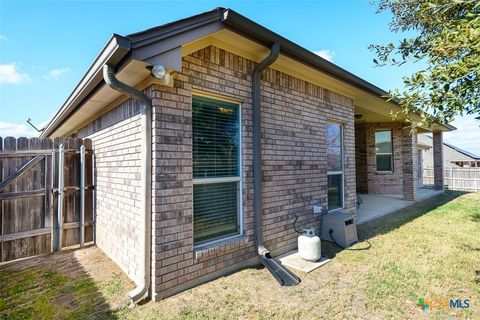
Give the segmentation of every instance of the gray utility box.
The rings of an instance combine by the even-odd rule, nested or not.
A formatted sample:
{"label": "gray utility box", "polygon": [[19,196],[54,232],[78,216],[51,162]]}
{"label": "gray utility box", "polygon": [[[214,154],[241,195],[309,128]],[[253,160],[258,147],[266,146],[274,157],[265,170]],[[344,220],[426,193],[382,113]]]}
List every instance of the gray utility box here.
{"label": "gray utility box", "polygon": [[321,239],[329,241],[333,241],[330,235],[329,231],[333,230],[332,234],[336,242],[341,246],[345,248],[350,247],[353,243],[358,242],[356,223],[354,215],[342,212],[332,212],[325,215],[323,219],[321,234]]}

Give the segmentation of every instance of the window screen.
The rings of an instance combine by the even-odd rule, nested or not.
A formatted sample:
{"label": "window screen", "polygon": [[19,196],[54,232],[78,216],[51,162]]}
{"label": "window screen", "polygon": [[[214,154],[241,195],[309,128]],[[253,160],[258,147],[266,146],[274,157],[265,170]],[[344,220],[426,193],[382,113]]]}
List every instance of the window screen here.
{"label": "window screen", "polygon": [[194,201],[193,205],[194,217],[194,244],[199,244],[239,234],[241,230],[240,221],[240,136],[239,105],[202,97],[193,97],[192,109],[193,151],[193,183]]}

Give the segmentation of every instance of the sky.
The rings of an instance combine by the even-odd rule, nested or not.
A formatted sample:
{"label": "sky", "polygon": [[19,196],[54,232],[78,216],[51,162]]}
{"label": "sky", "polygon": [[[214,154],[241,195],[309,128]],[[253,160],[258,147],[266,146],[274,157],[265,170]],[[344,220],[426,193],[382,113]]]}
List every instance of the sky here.
{"label": "sky", "polygon": [[[36,132],[25,122],[28,117],[41,129],[61,106],[96,56],[113,33],[125,35],[213,9],[220,6],[230,8],[242,14],[368,81],[386,90],[402,88],[402,77],[416,71],[420,66],[412,64],[399,67],[375,67],[373,63],[374,54],[368,50],[368,44],[388,43],[400,37],[387,30],[391,17],[388,13],[376,14],[376,8],[370,4],[371,0],[249,1],[97,1],[10,1],[0,0],[0,136],[34,136]],[[444,135],[445,141],[480,155],[480,122],[468,117],[460,117],[452,123],[458,130]]]}

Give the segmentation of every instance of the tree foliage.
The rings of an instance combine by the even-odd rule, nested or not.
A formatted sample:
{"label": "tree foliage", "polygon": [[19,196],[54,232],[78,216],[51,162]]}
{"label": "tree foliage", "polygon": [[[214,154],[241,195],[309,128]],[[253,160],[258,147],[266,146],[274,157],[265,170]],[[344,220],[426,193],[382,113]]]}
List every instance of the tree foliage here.
{"label": "tree foliage", "polygon": [[470,114],[480,119],[480,0],[380,0],[374,3],[378,6],[377,13],[389,11],[393,14],[393,18],[389,25],[389,29],[393,32],[398,33],[415,34],[396,43],[391,43],[380,45],[371,45],[370,49],[376,53],[377,57],[373,62],[380,66],[387,65],[401,65],[409,61],[424,61],[425,68],[409,76],[403,78],[405,86],[404,90],[394,90],[389,93],[389,97],[398,101],[402,107],[402,111],[411,121],[413,112],[422,114],[422,122],[431,124],[431,118],[428,114],[432,115],[444,122],[450,122],[458,115]]}

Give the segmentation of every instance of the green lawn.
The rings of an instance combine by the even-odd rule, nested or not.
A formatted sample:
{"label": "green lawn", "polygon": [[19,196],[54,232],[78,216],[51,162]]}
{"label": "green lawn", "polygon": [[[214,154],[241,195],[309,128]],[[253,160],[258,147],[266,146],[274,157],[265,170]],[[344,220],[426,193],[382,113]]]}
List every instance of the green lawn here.
{"label": "green lawn", "polygon": [[[430,319],[444,319],[450,315],[467,318],[480,318],[480,193],[463,195],[459,193],[449,192],[400,211],[394,214],[359,227],[360,239],[368,239],[372,247],[367,250],[346,250],[339,252],[331,262],[309,274],[299,274],[302,280],[301,284],[295,287],[279,287],[265,269],[247,269],[198,287],[157,303],[149,303],[133,310],[120,310],[117,314],[120,318],[135,319],[171,319],[224,318],[267,319],[275,318],[312,319],[324,318],[357,319],[416,319],[423,317]],[[430,299],[470,299],[470,308],[461,310],[446,310],[438,308],[422,311],[416,306],[419,298]],[[366,242],[356,244],[352,249],[359,249],[369,247]],[[322,243],[326,250],[333,252],[335,247]]]}
{"label": "green lawn", "polygon": [[[324,266],[309,274],[299,274],[302,280],[301,284],[295,287],[280,287],[265,269],[247,269],[216,280],[156,303],[149,302],[130,309],[118,301],[131,285],[122,277],[112,278],[104,273],[103,280],[91,274],[96,288],[110,308],[98,316],[121,319],[275,319],[440,319],[453,318],[480,319],[480,193],[462,195],[458,193],[448,192],[386,217],[359,227],[359,235],[362,240],[369,239],[371,247],[365,242],[358,243],[350,250],[338,251],[332,244],[322,243],[324,251],[337,254],[335,258]],[[7,285],[0,295],[0,315],[15,315],[23,307],[9,304],[23,294],[22,281],[12,281],[12,275],[3,273],[0,269],[0,280]],[[441,300],[454,298],[469,301],[470,307],[465,309],[442,308],[437,305],[423,312],[416,306],[419,298]],[[40,278],[43,286],[56,286],[74,296],[86,294],[84,282],[68,287],[63,278],[52,277],[50,281],[45,273],[38,273],[36,277]],[[55,300],[54,295],[48,295],[41,301],[44,312],[56,312],[49,307]],[[85,305],[79,304],[80,314],[85,315],[88,310]],[[65,319],[74,315],[75,307],[67,313],[63,313]]]}

